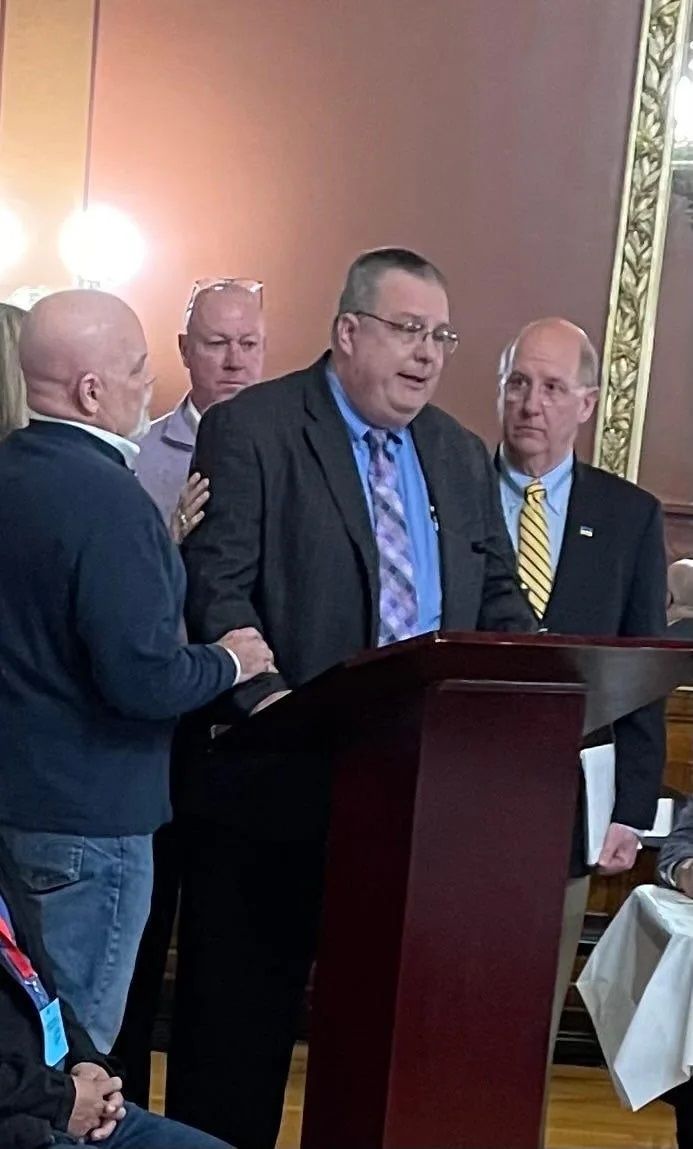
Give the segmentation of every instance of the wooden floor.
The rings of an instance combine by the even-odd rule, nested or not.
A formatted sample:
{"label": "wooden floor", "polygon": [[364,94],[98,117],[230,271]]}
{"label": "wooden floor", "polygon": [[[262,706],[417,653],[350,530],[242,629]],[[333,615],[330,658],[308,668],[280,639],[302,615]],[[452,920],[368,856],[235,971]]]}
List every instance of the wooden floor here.
{"label": "wooden floor", "polygon": [[[673,1149],[675,1141],[671,1108],[662,1103],[655,1103],[636,1114],[623,1109],[615,1095],[605,1070],[556,1067],[553,1074],[549,1109],[547,1149],[613,1149]],[[278,1149],[298,1149],[306,1063],[306,1047],[298,1045],[295,1050]],[[165,1055],[155,1054],[153,1067],[152,1108],[161,1113],[165,1070]]]}

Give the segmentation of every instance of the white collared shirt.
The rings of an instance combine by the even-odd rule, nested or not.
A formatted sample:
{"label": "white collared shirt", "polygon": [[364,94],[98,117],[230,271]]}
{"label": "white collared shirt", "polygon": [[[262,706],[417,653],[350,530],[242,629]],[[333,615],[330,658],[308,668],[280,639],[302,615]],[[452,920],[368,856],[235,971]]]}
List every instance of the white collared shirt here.
{"label": "white collared shirt", "polygon": [[114,447],[120,452],[129,468],[133,470],[140,451],[139,445],[131,440],[102,428],[77,421],[44,415],[29,409],[28,414],[30,420],[50,422],[76,427],[89,433]]}
{"label": "white collared shirt", "polygon": [[189,397],[186,404],[185,413],[189,421],[191,428],[195,433],[198,430],[202,415],[195,406],[191,397]]}

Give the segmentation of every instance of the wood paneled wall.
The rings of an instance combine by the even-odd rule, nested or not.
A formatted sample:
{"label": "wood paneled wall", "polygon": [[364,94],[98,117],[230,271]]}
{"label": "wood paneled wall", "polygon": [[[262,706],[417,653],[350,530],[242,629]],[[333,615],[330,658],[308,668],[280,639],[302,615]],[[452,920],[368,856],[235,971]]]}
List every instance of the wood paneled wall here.
{"label": "wood paneled wall", "polygon": [[[669,700],[667,712],[667,763],[664,776],[664,784],[687,794],[693,794],[693,691],[683,689],[674,693]],[[653,880],[656,856],[653,850],[641,851],[638,861],[632,872],[613,878],[604,878],[596,876],[592,879],[588,912],[606,914],[612,918],[635,886]]]}
{"label": "wood paneled wall", "polygon": [[669,562],[680,558],[693,557],[693,503],[664,503],[666,540]]}

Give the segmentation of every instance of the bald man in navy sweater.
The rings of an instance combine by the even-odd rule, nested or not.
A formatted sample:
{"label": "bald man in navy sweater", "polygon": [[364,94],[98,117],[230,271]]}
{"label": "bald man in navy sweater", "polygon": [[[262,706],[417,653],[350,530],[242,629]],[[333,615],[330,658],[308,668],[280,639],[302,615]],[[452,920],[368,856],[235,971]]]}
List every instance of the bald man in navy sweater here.
{"label": "bald man in navy sweater", "polygon": [[177,717],[205,705],[239,683],[273,667],[272,654],[255,630],[245,629],[218,636],[216,643],[187,645],[182,637],[185,570],[160,514],[131,471],[138,449],[133,441],[146,426],[152,383],[144,334],[135,314],[121,300],[102,292],[69,291],[39,301],[24,323],[20,347],[31,422],[0,445],[0,488],[11,495],[0,500],[0,837],[14,858],[31,898],[40,907],[45,941],[60,995],[69,1002],[101,1053],[109,1050],[119,1029],[138,945],[148,915],[152,880],[151,835],[170,815],[168,785],[170,744]]}

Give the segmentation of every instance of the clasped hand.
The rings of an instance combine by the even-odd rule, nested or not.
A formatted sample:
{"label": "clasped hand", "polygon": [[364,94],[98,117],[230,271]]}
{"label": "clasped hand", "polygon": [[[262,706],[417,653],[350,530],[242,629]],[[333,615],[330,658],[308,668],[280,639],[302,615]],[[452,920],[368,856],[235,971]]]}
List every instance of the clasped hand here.
{"label": "clasped hand", "polygon": [[73,1136],[85,1138],[93,1142],[105,1141],[113,1132],[118,1122],[122,1120],[126,1114],[122,1092],[122,1078],[109,1075],[105,1069],[93,1063],[86,1062],[75,1065],[71,1071],[76,1093],[75,1100],[67,1131]]}

